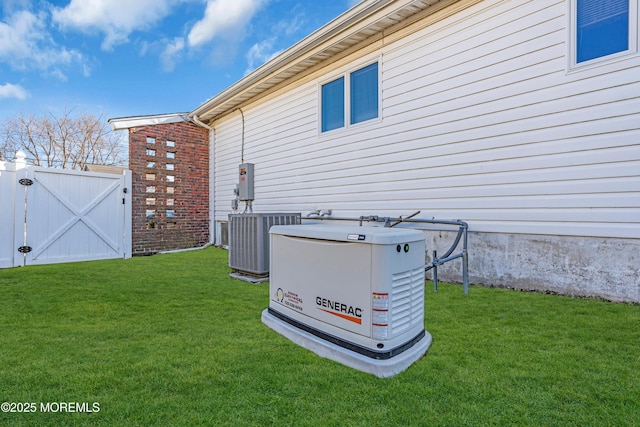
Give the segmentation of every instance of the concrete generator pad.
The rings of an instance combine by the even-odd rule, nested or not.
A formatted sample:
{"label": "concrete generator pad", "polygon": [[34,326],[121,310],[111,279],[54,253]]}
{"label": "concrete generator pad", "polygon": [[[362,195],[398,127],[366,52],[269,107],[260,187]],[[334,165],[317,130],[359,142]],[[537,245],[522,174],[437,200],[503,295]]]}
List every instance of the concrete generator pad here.
{"label": "concrete generator pad", "polygon": [[421,358],[427,351],[432,341],[432,335],[425,330],[425,336],[413,346],[400,354],[389,359],[383,360],[373,359],[324,340],[285,322],[272,315],[265,309],[262,313],[262,322],[267,326],[297,344],[313,352],[321,357],[329,359],[360,371],[375,375],[380,378],[387,378],[392,377],[407,369],[412,364]]}

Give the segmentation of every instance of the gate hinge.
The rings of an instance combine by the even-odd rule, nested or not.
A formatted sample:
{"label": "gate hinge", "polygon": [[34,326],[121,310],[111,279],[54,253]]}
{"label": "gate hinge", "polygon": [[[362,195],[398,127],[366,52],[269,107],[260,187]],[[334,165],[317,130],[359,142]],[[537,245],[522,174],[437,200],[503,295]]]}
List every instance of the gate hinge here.
{"label": "gate hinge", "polygon": [[26,246],[21,246],[18,248],[18,252],[23,253],[23,254],[28,253],[32,251],[32,247],[30,246],[28,246],[24,245]]}
{"label": "gate hinge", "polygon": [[18,182],[22,185],[27,186],[29,186],[33,184],[33,180],[26,178],[22,178],[21,180],[20,178]]}

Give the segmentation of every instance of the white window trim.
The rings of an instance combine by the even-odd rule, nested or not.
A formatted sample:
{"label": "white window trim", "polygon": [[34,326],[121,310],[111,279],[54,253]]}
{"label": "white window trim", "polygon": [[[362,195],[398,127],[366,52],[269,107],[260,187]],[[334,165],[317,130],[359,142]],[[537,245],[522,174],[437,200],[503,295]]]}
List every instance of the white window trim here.
{"label": "white window trim", "polygon": [[640,0],[629,0],[629,13],[630,17],[629,28],[629,48],[625,51],[619,52],[579,63],[577,61],[577,45],[576,41],[577,27],[577,0],[568,0],[567,14],[569,21],[567,37],[567,44],[569,51],[567,57],[568,58],[567,71],[571,71],[587,69],[612,62],[628,56],[637,54],[640,43],[640,33],[638,25],[638,4]]}
{"label": "white window trim", "polygon": [[[319,136],[330,135],[334,135],[335,133],[344,132],[354,128],[365,126],[382,121],[382,56],[378,55],[365,61],[360,62],[347,68],[343,68],[340,72],[331,74],[330,76],[317,82],[317,98],[318,102],[317,109],[318,113],[317,128]],[[350,93],[350,74],[377,62],[378,64],[378,112],[377,117],[354,124],[350,123],[351,100]],[[339,78],[344,77],[344,126],[334,129],[322,132],[322,86]]]}

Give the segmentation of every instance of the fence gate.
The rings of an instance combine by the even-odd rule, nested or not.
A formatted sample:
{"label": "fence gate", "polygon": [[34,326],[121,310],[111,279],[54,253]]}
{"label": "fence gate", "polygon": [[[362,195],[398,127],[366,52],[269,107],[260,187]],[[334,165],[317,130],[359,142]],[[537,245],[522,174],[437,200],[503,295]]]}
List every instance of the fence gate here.
{"label": "fence gate", "polygon": [[[127,258],[131,256],[131,193],[131,172],[126,170],[122,175],[72,171],[30,166],[18,167],[14,171],[13,239],[4,239],[8,226],[0,226],[3,236],[0,246],[0,267],[117,258]],[[10,189],[0,174],[0,188],[8,190],[1,195],[2,211],[9,208],[5,202]],[[12,261],[5,247],[6,241],[12,241]],[[9,213],[0,213],[2,220],[9,217]],[[10,168],[6,168],[8,177],[12,174]]]}

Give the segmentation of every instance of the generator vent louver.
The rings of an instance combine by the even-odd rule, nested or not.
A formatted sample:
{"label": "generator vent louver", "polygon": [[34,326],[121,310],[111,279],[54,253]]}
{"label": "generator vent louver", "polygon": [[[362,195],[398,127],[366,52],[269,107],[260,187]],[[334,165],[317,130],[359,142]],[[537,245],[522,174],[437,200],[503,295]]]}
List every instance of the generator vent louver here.
{"label": "generator vent louver", "polygon": [[229,214],[228,230],[229,248],[229,266],[236,271],[264,277],[269,273],[269,231],[272,225],[293,225],[301,223],[301,213],[251,213],[247,214]]}
{"label": "generator vent louver", "polygon": [[420,267],[392,275],[391,310],[392,315],[391,322],[392,334],[399,334],[415,325],[423,322],[424,314],[424,305],[420,303],[424,298],[424,269]]}

